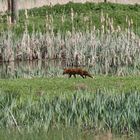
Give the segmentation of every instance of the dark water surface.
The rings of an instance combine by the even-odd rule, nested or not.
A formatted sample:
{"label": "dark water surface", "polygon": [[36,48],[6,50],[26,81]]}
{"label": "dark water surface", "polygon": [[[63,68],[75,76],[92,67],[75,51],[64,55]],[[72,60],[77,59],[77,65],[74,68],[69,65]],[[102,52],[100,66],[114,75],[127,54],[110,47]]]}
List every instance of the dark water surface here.
{"label": "dark water surface", "polygon": [[48,61],[46,60],[42,61],[37,60],[33,61],[26,61],[18,62],[2,63],[0,65],[0,78],[11,78],[28,77],[36,77],[53,76],[58,76],[61,72],[62,74],[62,71],[65,66],[65,65],[62,61],[56,60],[52,60]]}
{"label": "dark water surface", "polygon": [[[36,60],[32,61],[23,61],[17,62],[1,63],[0,66],[0,78],[15,78],[26,77],[24,78],[36,77],[57,76],[62,76],[63,69],[67,67],[76,67],[73,65],[71,65],[64,60]],[[85,68],[85,66],[79,66],[77,67]],[[89,66],[86,66],[86,69],[89,70]]]}

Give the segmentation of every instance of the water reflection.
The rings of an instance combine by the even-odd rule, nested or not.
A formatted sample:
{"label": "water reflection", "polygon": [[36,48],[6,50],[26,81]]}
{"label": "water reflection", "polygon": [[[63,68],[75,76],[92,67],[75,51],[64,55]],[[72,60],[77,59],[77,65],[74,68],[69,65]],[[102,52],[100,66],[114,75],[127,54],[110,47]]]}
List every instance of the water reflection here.
{"label": "water reflection", "polygon": [[62,72],[63,68],[64,68],[68,66],[75,66],[77,67],[81,65],[74,65],[77,63],[67,63],[71,61],[62,60],[58,60],[56,59],[54,60],[39,60],[29,61],[25,61],[9,62],[1,63],[0,66],[0,78],[16,78],[23,77],[27,78],[38,76],[38,77],[51,76],[60,76]]}

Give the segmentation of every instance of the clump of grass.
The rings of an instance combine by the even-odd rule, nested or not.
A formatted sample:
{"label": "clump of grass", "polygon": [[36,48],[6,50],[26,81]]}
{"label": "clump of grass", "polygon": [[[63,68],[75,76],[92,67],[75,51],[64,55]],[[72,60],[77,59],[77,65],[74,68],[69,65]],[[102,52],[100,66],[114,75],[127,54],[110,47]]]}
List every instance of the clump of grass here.
{"label": "clump of grass", "polygon": [[86,84],[80,83],[81,84],[77,84],[74,86],[75,90],[77,90],[84,91],[88,89],[88,86]]}
{"label": "clump of grass", "polygon": [[140,121],[139,113],[140,109],[139,110],[140,102],[140,93],[136,92],[123,93],[119,94],[108,94],[101,91],[97,91],[97,92],[93,94],[86,92],[87,93],[81,92],[75,94],[70,98],[63,96],[55,97],[50,99],[46,96],[39,96],[38,98],[29,95],[28,97],[22,98],[17,94],[7,93],[0,93],[0,108],[2,113],[0,115],[0,128],[7,128],[16,127],[11,117],[11,113],[13,115],[20,129],[27,129],[30,131],[34,129],[38,131],[41,129],[48,130],[53,127],[59,128],[63,126],[66,127],[77,127],[80,129],[99,132],[105,132],[109,130],[112,133],[126,133],[130,134],[136,132],[140,129],[139,121]]}

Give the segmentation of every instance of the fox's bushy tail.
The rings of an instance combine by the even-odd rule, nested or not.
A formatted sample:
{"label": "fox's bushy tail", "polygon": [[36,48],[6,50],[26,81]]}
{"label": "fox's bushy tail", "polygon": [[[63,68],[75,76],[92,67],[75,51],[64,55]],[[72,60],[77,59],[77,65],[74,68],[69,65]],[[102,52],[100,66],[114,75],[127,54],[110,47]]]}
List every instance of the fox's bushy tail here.
{"label": "fox's bushy tail", "polygon": [[91,78],[93,78],[88,72],[87,76]]}

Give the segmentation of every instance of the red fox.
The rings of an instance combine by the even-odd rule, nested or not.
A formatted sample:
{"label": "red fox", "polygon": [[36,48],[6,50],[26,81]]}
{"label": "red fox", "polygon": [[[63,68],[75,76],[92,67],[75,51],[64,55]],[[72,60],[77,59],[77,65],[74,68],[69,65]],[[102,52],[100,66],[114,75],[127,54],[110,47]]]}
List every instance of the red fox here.
{"label": "red fox", "polygon": [[86,78],[86,76],[91,77],[89,78],[94,78],[85,70],[80,69],[82,68],[65,68],[63,72],[63,76],[64,74],[68,74],[69,75],[69,79],[72,75],[76,78],[76,75],[80,75],[82,78]]}

